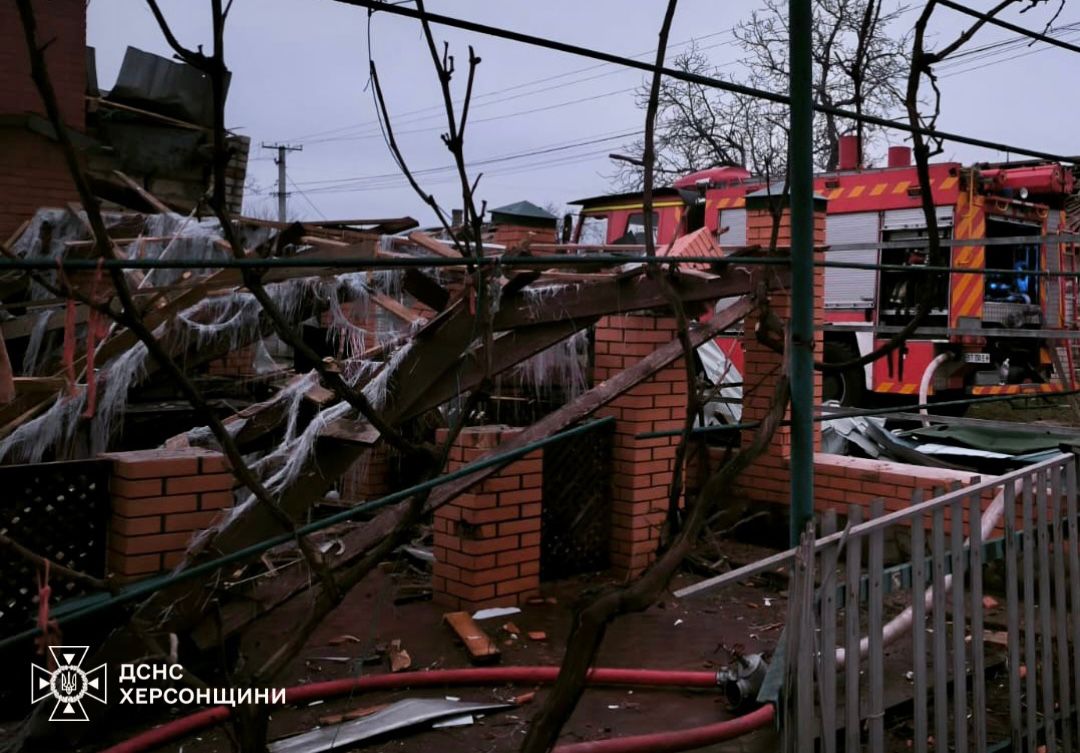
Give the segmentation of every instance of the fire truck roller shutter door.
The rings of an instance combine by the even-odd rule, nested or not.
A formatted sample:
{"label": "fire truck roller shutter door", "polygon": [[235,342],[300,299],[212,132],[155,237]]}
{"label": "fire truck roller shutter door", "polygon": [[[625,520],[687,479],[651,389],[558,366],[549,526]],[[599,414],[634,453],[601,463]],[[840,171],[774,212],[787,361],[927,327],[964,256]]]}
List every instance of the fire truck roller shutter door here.
{"label": "fire truck roller shutter door", "polygon": [[[876,264],[880,256],[875,246],[879,238],[880,216],[878,212],[860,212],[847,214],[828,214],[826,221],[826,239],[828,244],[839,246],[861,243],[868,244],[865,248],[846,250],[828,251],[826,257],[828,261]],[[876,271],[872,269],[854,269],[831,267],[825,269],[825,309],[871,309],[874,304],[876,281]]]}
{"label": "fire truck roller shutter door", "polygon": [[734,208],[732,209],[721,209],[718,220],[718,227],[728,227],[727,231],[718,237],[718,242],[725,250],[746,245],[747,229],[746,208]]}
{"label": "fire truck roller shutter door", "polygon": [[[926,228],[925,214],[922,208],[909,208],[911,209],[888,210],[884,212],[882,227],[883,231]],[[953,206],[941,206],[936,208],[937,221],[939,229],[952,226],[953,222]]]}

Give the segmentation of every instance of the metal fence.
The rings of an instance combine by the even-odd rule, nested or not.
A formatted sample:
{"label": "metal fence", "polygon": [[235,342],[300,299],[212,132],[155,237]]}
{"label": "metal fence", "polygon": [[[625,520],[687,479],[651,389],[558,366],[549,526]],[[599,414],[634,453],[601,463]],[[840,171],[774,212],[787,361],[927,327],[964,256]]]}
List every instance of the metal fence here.
{"label": "metal fence", "polygon": [[[807,532],[794,558],[785,646],[787,671],[779,709],[785,750],[821,750],[917,751],[1038,751],[1042,745],[1050,753],[1080,750],[1080,721],[1074,703],[1080,699],[1080,564],[1075,456],[1061,455],[1044,462],[923,501],[916,496],[910,508],[885,513],[882,501],[871,506],[869,522],[861,522],[861,509],[852,506],[845,529],[837,533],[835,514],[824,520],[820,536]],[[977,513],[992,496],[981,523]],[[903,558],[888,550],[907,549]],[[987,613],[998,623],[987,626]]]}

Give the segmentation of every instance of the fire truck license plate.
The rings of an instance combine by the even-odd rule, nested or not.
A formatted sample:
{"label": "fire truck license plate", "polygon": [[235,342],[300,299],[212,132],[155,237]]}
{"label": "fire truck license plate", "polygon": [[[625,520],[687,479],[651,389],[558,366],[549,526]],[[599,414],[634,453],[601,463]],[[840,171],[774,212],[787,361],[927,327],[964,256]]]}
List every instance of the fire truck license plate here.
{"label": "fire truck license plate", "polygon": [[987,364],[991,362],[989,353],[973,352],[964,353],[964,362],[968,363]]}

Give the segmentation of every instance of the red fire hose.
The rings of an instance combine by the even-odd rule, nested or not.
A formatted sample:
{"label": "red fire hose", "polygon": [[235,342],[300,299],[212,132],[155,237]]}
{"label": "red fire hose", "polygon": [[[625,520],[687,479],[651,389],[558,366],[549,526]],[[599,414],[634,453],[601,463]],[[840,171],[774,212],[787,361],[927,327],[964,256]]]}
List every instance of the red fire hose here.
{"label": "red fire hose", "polygon": [[[285,690],[286,703],[295,704],[361,691],[456,685],[552,683],[556,678],[560,668],[552,666],[513,667],[439,670],[413,673],[376,675],[295,686]],[[767,725],[773,717],[773,706],[767,705],[747,715],[728,721],[692,729],[574,744],[555,748],[556,753],[657,753],[687,750],[734,738]],[[199,711],[137,735],[107,749],[101,753],[144,753],[179,738],[219,724],[231,717],[232,707],[218,706]],[[717,687],[717,678],[714,672],[600,668],[589,671],[589,684],[708,688]]]}

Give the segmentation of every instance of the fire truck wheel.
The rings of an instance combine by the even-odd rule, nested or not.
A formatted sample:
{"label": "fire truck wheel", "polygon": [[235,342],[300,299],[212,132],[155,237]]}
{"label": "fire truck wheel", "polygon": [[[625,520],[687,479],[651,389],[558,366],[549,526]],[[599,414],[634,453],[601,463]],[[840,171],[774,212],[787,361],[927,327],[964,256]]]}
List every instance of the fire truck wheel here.
{"label": "fire truck wheel", "polygon": [[[862,367],[851,367],[841,371],[827,370],[823,372],[823,401],[838,401],[842,406],[855,407],[863,406],[866,391],[864,371]],[[856,359],[859,354],[850,345],[840,342],[825,342],[823,352],[825,363],[839,363]]]}

